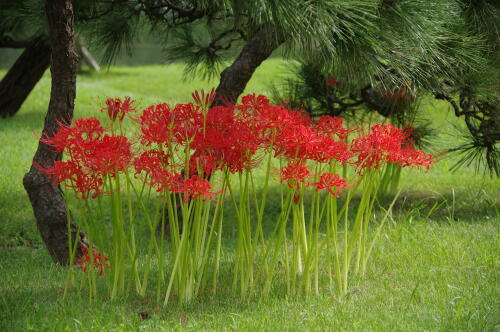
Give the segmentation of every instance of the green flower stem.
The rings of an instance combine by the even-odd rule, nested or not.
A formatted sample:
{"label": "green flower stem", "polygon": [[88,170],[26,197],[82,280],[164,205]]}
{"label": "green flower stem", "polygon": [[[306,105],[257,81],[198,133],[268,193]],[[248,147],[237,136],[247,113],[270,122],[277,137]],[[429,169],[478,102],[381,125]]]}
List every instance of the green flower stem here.
{"label": "green flower stem", "polygon": [[[156,229],[160,221],[158,217],[160,209],[163,205],[160,204],[164,201],[157,199],[153,217],[155,221],[153,223],[149,212],[144,202],[144,197],[145,185],[147,181],[147,177],[144,181],[139,192],[136,189],[127,172],[126,174],[127,182],[138,200],[140,209],[143,213],[149,227],[150,233],[150,239],[147,248],[148,248],[144,267],[143,268],[143,274],[142,283],[138,274],[138,280],[137,284],[140,288],[137,293],[141,296],[145,296],[148,284],[149,276],[149,272],[151,268],[151,263],[153,256],[153,249],[158,257],[161,257],[163,250],[162,248],[164,240],[160,246],[159,246],[156,240]],[[138,251],[136,251],[132,261],[132,265],[133,267],[138,256]],[[169,201],[169,195],[167,192],[165,200]],[[159,273],[162,273],[164,278],[163,270],[161,267]],[[148,196],[150,196],[151,187],[150,186]],[[159,276],[159,280],[163,280],[160,275]],[[174,224],[177,225],[177,223],[170,223],[170,225]],[[158,258],[162,261],[163,261],[163,258]]]}
{"label": "green flower stem", "polygon": [[[262,228],[262,224],[265,208],[267,201],[267,195],[269,186],[269,182],[271,170],[274,142],[275,141],[276,129],[272,129],[271,140],[268,156],[265,175],[264,186],[262,189],[262,194],[260,204],[255,204],[258,210],[257,217],[257,227],[255,237],[254,252],[256,251],[256,247],[259,242],[259,237],[262,245],[265,245],[264,233]],[[253,176],[252,181],[253,183]]]}
{"label": "green flower stem", "polygon": [[180,241],[178,250],[175,256],[174,266],[173,267],[169,283],[167,289],[164,301],[164,306],[167,306],[170,296],[173,284],[176,274],[183,250],[186,245],[188,236],[187,235],[187,231],[183,232],[181,237],[181,241]]}
{"label": "green flower stem", "polygon": [[354,190],[348,192],[347,198],[344,204],[345,208],[344,219],[344,233],[343,240],[344,244],[343,255],[343,267],[342,271],[343,279],[343,285],[341,294],[346,294],[348,285],[349,261],[349,244],[348,240],[349,236],[349,219],[348,221],[349,204],[352,197],[352,193]]}
{"label": "green flower stem", "polygon": [[360,263],[364,261],[364,258],[366,254],[366,243],[368,235],[368,226],[371,219],[374,205],[375,201],[377,198],[377,191],[379,187],[380,181],[380,173],[375,170],[371,170],[369,179],[370,181],[369,195],[367,199],[368,203],[364,212],[364,220],[361,231],[361,240],[359,249],[357,257],[356,268],[355,273],[359,273]]}
{"label": "green flower stem", "polygon": [[250,221],[250,209],[249,190],[250,172],[245,172],[245,174],[239,173],[239,184],[240,188],[239,193],[239,202],[236,202],[235,196],[230,181],[227,181],[227,183],[231,199],[237,212],[238,228],[236,257],[236,261],[233,273],[233,291],[235,291],[239,283],[240,295],[243,298],[247,298],[253,287],[254,274],[253,269],[254,255],[252,241],[252,235]]}
{"label": "green flower stem", "polygon": [[[285,267],[287,283],[287,293],[291,294],[291,279],[292,279],[287,249],[286,228],[289,217],[292,210],[293,200],[295,193],[295,189],[293,189],[288,191],[288,195],[282,209],[277,221],[276,226],[271,237],[275,241],[270,241],[270,243],[267,247],[264,257],[264,261],[266,262],[266,279],[262,294],[263,298],[267,297],[270,291],[275,269],[277,268],[278,262],[279,252],[282,246],[284,246],[285,258]],[[272,255],[269,259],[269,257],[272,251]]]}
{"label": "green flower stem", "polygon": [[[68,243],[68,249],[69,253],[68,254],[69,258],[68,267],[68,271],[63,294],[63,300],[66,297],[69,286],[73,283],[74,277],[73,275],[74,271],[74,264],[76,252],[78,248],[80,229],[81,228],[77,227],[77,233],[76,231],[77,236],[73,244],[72,240],[71,219],[71,213],[69,209],[68,204],[65,204],[66,213],[67,219]],[[66,194],[63,192],[63,199],[67,202]]]}
{"label": "green flower stem", "polygon": [[399,196],[401,192],[401,188],[394,197],[390,205],[386,211],[385,212],[384,216],[381,221],[369,246],[368,252],[366,254],[362,263],[362,268],[361,272],[362,276],[364,276],[366,271],[366,267],[370,257],[375,244],[379,237],[382,229],[391,212],[393,207]]}

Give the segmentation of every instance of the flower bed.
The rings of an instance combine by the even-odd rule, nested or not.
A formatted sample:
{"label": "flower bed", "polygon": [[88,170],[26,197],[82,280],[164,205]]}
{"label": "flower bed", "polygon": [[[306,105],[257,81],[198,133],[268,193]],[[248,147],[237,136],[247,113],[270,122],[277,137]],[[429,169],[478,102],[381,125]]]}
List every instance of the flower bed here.
{"label": "flower bed", "polygon": [[[379,187],[384,184],[383,171],[387,165],[422,167],[428,169],[432,162],[431,156],[413,148],[406,132],[391,125],[376,124],[368,131],[345,129],[342,119],[328,116],[313,120],[299,111],[272,104],[263,96],[249,95],[242,98],[242,104],[210,107],[215,94],[193,93],[194,103],[171,105],[165,103],[149,106],[138,114],[131,99],[107,99],[104,109],[110,122],[103,126],[96,118],[78,119],[71,127],[62,127],[54,136],[46,135],[41,140],[64,153],[67,158],[42,171],[76,194],[76,207],[85,217],[78,221],[88,236],[88,248],[83,248],[84,257],[75,258],[77,250],[74,239],[70,240],[70,256],[85,273],[77,274],[87,285],[91,297],[97,296],[100,282],[104,283],[111,298],[124,296],[134,291],[143,297],[153,287],[157,300],[167,304],[173,294],[183,304],[205,291],[217,292],[223,244],[222,229],[226,199],[236,210],[236,250],[231,262],[233,292],[244,300],[256,294],[267,297],[280,275],[289,295],[317,293],[324,287],[340,295],[347,293],[350,277],[364,275],[374,246],[394,202],[389,206],[374,232],[369,233]],[[263,227],[269,188],[280,186],[280,212],[273,224],[273,232],[264,233]],[[124,136],[126,118],[139,125],[139,135]],[[260,188],[255,187],[255,169],[264,170],[264,179]],[[143,243],[138,232],[142,223],[147,225],[149,242]],[[353,209],[351,201],[355,192],[361,193],[360,203]],[[166,246],[164,230],[167,223],[170,231],[170,245]],[[75,280],[75,271],[70,267],[67,286]],[[159,226],[162,231],[160,237],[155,233]]]}

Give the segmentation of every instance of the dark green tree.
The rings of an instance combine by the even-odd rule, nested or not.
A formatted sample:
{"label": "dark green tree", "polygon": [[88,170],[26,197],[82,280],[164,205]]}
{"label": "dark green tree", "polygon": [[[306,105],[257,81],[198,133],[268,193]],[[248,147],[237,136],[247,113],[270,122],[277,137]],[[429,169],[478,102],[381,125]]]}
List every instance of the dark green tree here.
{"label": "dark green tree", "polygon": [[458,77],[443,77],[439,88],[435,91],[434,96],[439,99],[446,100],[452,107],[456,116],[463,119],[467,129],[461,131],[459,143],[449,150],[460,154],[461,158],[453,169],[457,169],[463,165],[475,164],[478,169],[486,169],[494,176],[500,176],[500,65],[498,42],[500,37],[499,32],[498,2],[479,0],[463,0],[461,6],[466,27],[473,34],[480,37],[482,42],[478,50],[483,60],[482,66],[476,69],[464,67]]}
{"label": "dark green tree", "polygon": [[231,64],[222,71],[217,91],[216,104],[227,102],[234,103],[243,90],[258,66],[282,44],[286,55],[297,54],[308,54],[319,48],[321,55],[326,59],[336,50],[335,40],[350,38],[349,35],[370,33],[369,29],[370,23],[377,11],[377,3],[372,1],[357,1],[353,2],[324,0],[312,2],[299,0],[277,1],[252,0],[248,1],[200,0],[183,1],[163,0],[141,0],[116,3],[113,10],[101,20],[96,21],[92,29],[97,42],[106,50],[105,54],[106,60],[111,61],[120,50],[130,46],[137,34],[145,25],[164,38],[168,56],[173,60],[180,60],[186,62],[186,74],[199,74],[213,76],[221,71],[228,54],[237,54]]}
{"label": "dark green tree", "polygon": [[[394,124],[402,126],[409,124],[414,126],[419,117],[419,99],[431,96],[448,101],[453,108],[455,115],[463,118],[467,129],[462,133],[463,143],[448,150],[462,153],[462,158],[453,168],[474,162],[480,167],[498,176],[499,172],[499,142],[500,136],[498,83],[498,19],[494,5],[486,1],[476,1],[428,3],[429,15],[423,15],[425,2],[413,1],[395,1],[381,6],[378,39],[384,43],[362,42],[365,52],[351,55],[345,53],[330,66],[316,59],[301,61],[294,69],[292,75],[273,89],[276,101],[289,103],[293,107],[301,108],[314,116],[327,114],[357,119],[373,112],[390,119]],[[428,121],[423,120],[414,130],[417,141],[428,131]],[[381,73],[371,61],[381,62],[385,67]],[[379,52],[377,47],[387,48],[390,52]],[[378,55],[373,59],[370,55]]]}

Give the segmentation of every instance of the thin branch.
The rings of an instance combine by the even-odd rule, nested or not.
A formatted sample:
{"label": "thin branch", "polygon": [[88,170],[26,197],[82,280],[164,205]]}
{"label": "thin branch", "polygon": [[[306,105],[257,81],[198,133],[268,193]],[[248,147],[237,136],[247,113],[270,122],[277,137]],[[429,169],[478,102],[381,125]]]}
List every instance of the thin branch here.
{"label": "thin branch", "polygon": [[189,8],[183,8],[173,3],[169,0],[165,0],[169,7],[179,12],[181,12],[185,14],[189,14],[195,11],[196,7],[195,4],[193,7]]}

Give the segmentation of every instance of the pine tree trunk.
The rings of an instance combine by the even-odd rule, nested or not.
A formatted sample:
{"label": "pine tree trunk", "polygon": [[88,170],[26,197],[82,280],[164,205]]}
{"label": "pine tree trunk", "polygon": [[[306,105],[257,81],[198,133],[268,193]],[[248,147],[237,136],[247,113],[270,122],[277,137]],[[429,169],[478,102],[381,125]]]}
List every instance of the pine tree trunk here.
{"label": "pine tree trunk", "polygon": [[50,64],[50,45],[45,36],[39,36],[31,40],[17,60],[4,77],[0,83],[0,117],[9,117],[15,115],[22,105],[30,93],[41,78]]}
{"label": "pine tree trunk", "polygon": [[[49,25],[49,36],[52,53],[51,71],[52,75],[52,87],[48,111],[45,120],[43,132],[48,135],[53,135],[59,128],[59,123],[68,124],[72,121],[76,88],[76,74],[78,58],[75,48],[72,0],[46,0],[45,6]],[[69,264],[68,245],[68,217],[65,203],[58,185],[54,183],[34,165],[38,164],[44,168],[51,167],[56,160],[60,160],[62,156],[44,143],[40,142],[33,160],[33,164],[30,170],[24,177],[23,182],[30,199],[36,219],[37,226],[54,262],[61,264]],[[71,224],[71,233],[73,241],[79,235],[79,241],[84,241],[83,234],[78,233],[76,225]]]}
{"label": "pine tree trunk", "polygon": [[235,104],[238,98],[243,92],[248,82],[251,78],[255,71],[263,61],[267,59],[272,53],[285,40],[280,38],[272,39],[270,31],[266,28],[262,28],[251,38],[245,44],[237,59],[221,73],[220,82],[216,90],[216,98],[213,105],[223,105],[226,103]]}

